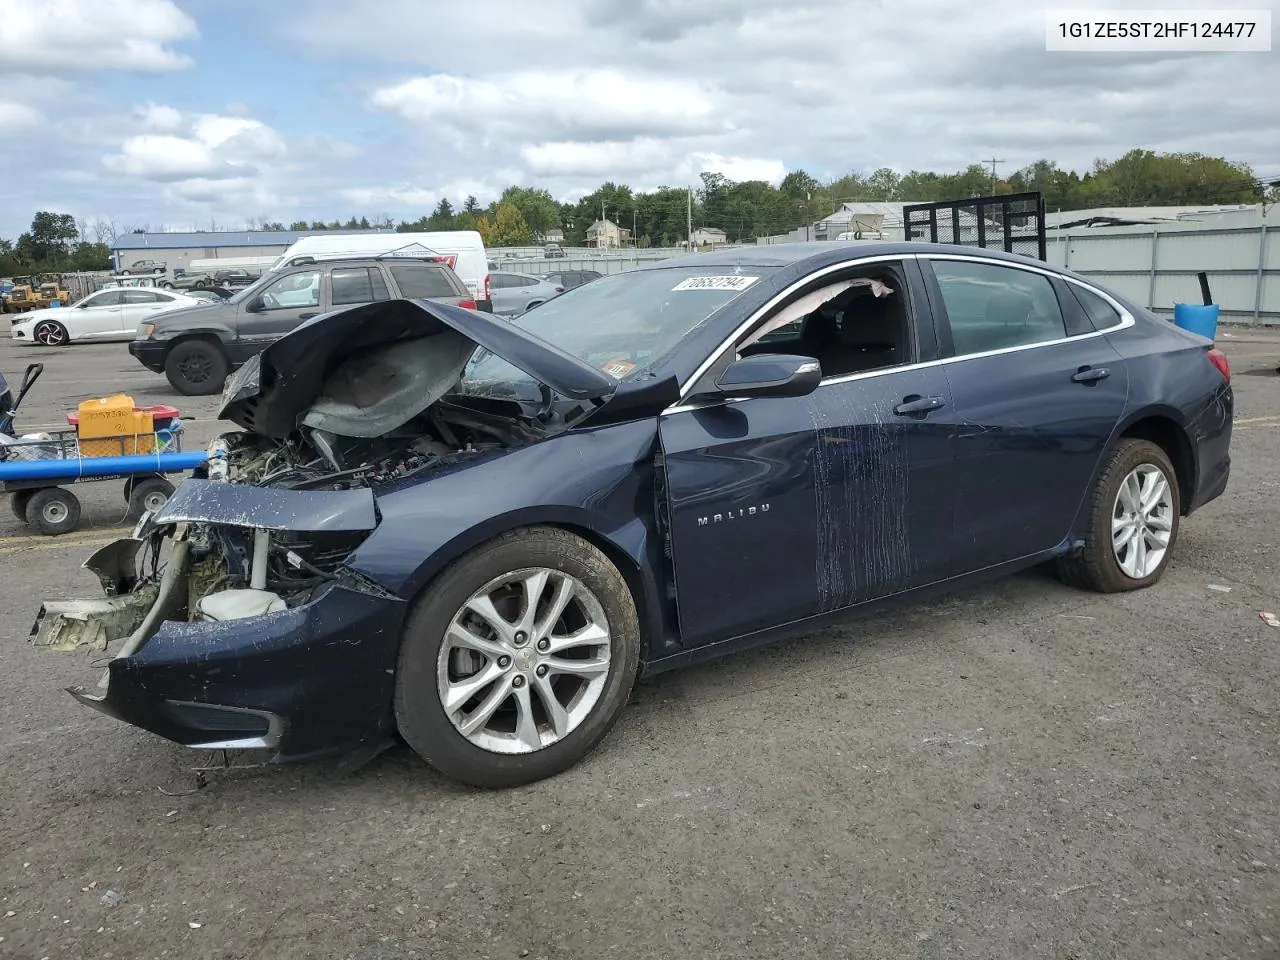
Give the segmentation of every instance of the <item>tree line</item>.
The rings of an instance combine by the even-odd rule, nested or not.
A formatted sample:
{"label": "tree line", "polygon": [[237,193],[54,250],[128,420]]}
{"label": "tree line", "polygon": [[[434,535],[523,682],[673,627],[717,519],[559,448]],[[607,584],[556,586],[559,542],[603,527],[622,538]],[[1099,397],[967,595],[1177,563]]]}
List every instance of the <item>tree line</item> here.
{"label": "tree line", "polygon": [[[347,220],[285,222],[253,217],[243,227],[248,231],[393,229],[403,232],[477,229],[488,247],[530,246],[559,229],[567,246],[585,246],[587,230],[604,218],[630,233],[630,242],[640,247],[671,247],[686,239],[692,198],[692,226],[722,228],[731,243],[787,233],[830,215],[846,202],[867,201],[925,202],[1036,191],[1042,192],[1047,210],[1124,206],[1280,203],[1280,179],[1264,184],[1246,164],[1196,153],[1158,153],[1136,148],[1113,161],[1099,159],[1084,173],[1062,169],[1052,160],[1041,160],[1001,177],[980,163],[952,173],[912,170],[904,174],[887,167],[821,182],[803,170],[790,171],[777,186],[764,181],[732,181],[719,172],[702,172],[697,190],[668,185],[646,193],[609,180],[574,203],[558,203],[546,189],[511,185],[488,206],[469,195],[457,207],[446,197],[431,211],[415,220],[396,221],[388,215],[351,217]],[[70,215],[41,211],[17,241],[0,240],[0,276],[110,268],[110,245],[119,233],[113,220],[79,221]],[[148,233],[147,225],[128,227],[123,232]]]}

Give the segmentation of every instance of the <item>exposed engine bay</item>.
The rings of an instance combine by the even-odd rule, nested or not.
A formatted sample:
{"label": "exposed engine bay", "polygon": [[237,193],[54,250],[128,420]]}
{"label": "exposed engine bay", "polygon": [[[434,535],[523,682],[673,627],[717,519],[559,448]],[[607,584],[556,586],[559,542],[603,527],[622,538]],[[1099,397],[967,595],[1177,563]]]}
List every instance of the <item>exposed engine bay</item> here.
{"label": "exposed engine bay", "polygon": [[125,640],[115,658],[132,656],[166,623],[209,623],[279,613],[308,602],[333,581],[369,594],[386,593],[343,564],[378,525],[377,492],[472,458],[540,440],[569,426],[611,389],[611,380],[567,357],[551,356],[545,381],[532,380],[533,392],[465,378],[464,373],[486,340],[497,346],[521,335],[506,324],[486,321],[469,337],[449,322],[476,326],[471,312],[407,301],[392,301],[332,314],[302,327],[249,360],[227,380],[219,416],[243,429],[220,436],[209,447],[207,462],[153,515],[144,516],[131,536],[99,550],[83,565],[98,576],[106,598],[45,603],[33,631],[37,645],[105,649],[113,640]]}

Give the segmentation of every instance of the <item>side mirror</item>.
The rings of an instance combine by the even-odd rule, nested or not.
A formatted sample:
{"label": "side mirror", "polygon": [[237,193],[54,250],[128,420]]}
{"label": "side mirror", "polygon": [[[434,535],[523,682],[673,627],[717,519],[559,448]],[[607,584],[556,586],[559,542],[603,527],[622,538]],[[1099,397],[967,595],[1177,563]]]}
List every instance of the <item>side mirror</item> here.
{"label": "side mirror", "polygon": [[260,297],[254,297],[247,302],[244,306],[245,313],[254,313],[263,312],[263,303]]}
{"label": "side mirror", "polygon": [[759,354],[740,358],[722,373],[715,386],[721,396],[738,398],[759,397],[796,397],[808,395],[819,385],[822,375],[819,361],[813,358],[786,354]]}

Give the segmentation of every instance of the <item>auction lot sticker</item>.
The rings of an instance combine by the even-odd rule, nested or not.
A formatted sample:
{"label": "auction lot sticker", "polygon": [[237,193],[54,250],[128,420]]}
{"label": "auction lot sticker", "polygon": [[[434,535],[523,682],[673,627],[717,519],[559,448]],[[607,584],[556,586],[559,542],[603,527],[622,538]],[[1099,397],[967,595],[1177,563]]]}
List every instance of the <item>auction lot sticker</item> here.
{"label": "auction lot sticker", "polygon": [[685,279],[672,288],[673,291],[706,290],[716,290],[743,291],[760,278],[753,276],[732,275],[730,276],[704,276]]}

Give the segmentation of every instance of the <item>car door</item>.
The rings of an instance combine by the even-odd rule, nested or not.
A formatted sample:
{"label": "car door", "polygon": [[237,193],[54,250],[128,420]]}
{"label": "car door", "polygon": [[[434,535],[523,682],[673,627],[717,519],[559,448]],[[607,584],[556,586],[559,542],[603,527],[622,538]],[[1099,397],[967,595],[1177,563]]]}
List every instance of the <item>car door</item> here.
{"label": "car door", "polygon": [[111,289],[97,292],[84,299],[73,308],[72,318],[69,322],[71,337],[89,339],[108,336],[122,328],[124,310],[123,301],[125,291],[120,289]]}
{"label": "car door", "polygon": [[953,358],[944,364],[958,417],[956,440],[955,573],[960,574],[1051,550],[1065,540],[1107,443],[1127,404],[1127,366],[1104,334],[1095,331],[1065,282],[1038,268],[969,257],[939,255],[922,260],[935,298],[943,347]]}
{"label": "car door", "polygon": [[520,311],[523,306],[522,278],[510,273],[497,272],[491,275],[490,280],[491,296],[494,314],[510,316]]}
{"label": "car door", "polygon": [[307,268],[286,273],[263,288],[245,304],[246,311],[239,319],[239,337],[249,341],[272,341],[278,339],[304,321],[321,313],[321,269]]}
{"label": "car door", "polygon": [[126,334],[131,338],[141,323],[147,318],[164,309],[172,303],[172,299],[161,292],[143,289],[128,289],[124,291],[121,325],[115,332],[122,336]]}
{"label": "car door", "polygon": [[[947,577],[951,561],[951,428],[946,415],[950,400],[945,372],[919,360],[931,357],[928,301],[917,269],[910,261],[880,265],[897,274],[901,349],[897,359],[882,367],[852,372],[836,368],[810,396],[750,399],[670,409],[659,421],[679,629],[686,647],[712,643],[888,595]],[[818,355],[799,336],[794,343],[774,337],[758,351]]]}

